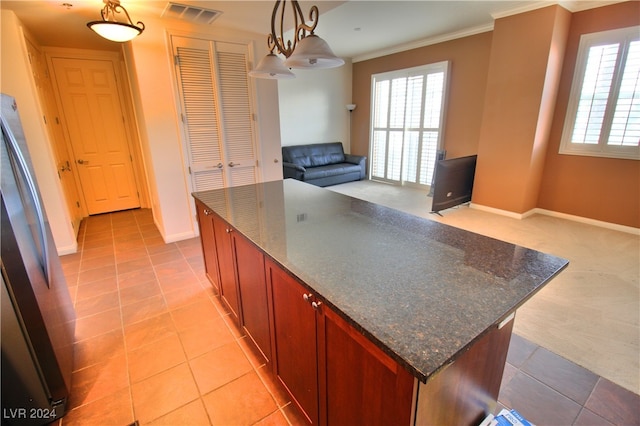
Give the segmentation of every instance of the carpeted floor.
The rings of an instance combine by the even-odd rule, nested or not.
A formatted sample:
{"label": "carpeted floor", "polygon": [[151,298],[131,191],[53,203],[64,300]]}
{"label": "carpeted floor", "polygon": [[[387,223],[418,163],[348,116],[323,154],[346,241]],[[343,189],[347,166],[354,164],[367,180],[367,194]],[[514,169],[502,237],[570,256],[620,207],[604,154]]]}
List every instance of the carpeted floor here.
{"label": "carpeted floor", "polygon": [[326,188],[334,191],[401,210],[409,213],[568,259],[570,266],[517,311],[514,332],[551,351],[637,394],[640,389],[640,236],[544,215],[536,215],[520,220],[464,206],[442,211],[442,216],[430,214],[431,200],[426,191],[367,181],[358,181]]}

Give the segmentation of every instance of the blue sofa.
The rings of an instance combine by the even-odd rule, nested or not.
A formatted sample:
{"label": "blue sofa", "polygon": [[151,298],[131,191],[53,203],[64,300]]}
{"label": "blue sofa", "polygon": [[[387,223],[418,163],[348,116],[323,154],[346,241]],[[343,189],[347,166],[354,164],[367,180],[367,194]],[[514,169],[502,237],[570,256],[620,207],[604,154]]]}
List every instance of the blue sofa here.
{"label": "blue sofa", "polygon": [[284,178],[292,178],[322,187],[364,179],[366,175],[366,157],[347,154],[344,154],[342,142],[286,146],[282,146],[283,168]]}

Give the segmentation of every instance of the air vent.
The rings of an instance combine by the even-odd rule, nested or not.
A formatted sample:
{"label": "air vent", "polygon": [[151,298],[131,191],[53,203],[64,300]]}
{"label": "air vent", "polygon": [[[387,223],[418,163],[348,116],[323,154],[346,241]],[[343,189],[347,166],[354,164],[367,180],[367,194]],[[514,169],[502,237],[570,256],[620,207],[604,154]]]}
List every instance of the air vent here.
{"label": "air vent", "polygon": [[185,20],[197,24],[206,25],[210,25],[216,18],[223,13],[220,11],[202,8],[189,5],[184,5],[176,3],[168,3],[161,17]]}

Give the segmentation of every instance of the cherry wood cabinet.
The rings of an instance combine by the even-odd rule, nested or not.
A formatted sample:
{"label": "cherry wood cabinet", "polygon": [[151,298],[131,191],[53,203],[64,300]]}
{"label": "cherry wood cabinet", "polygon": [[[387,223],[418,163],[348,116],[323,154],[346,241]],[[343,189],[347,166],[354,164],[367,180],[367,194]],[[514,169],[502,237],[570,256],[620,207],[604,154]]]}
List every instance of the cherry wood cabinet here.
{"label": "cherry wood cabinet", "polygon": [[266,260],[266,272],[268,288],[272,299],[273,346],[275,354],[273,367],[275,375],[292,397],[293,401],[312,424],[318,424],[319,411],[318,390],[318,375],[316,325],[316,313],[309,301],[309,295],[300,284],[271,260]]}
{"label": "cherry wood cabinet", "polygon": [[220,279],[220,297],[230,311],[236,323],[240,326],[240,308],[239,293],[235,275],[235,265],[232,246],[231,234],[234,230],[223,220],[214,214],[213,221],[215,245],[217,253]]}
{"label": "cherry wood cabinet", "polygon": [[318,323],[319,361],[321,405],[320,424],[327,425],[410,425],[413,393],[415,379],[411,374],[333,311],[321,305],[319,309],[321,313]]}
{"label": "cherry wood cabinet", "polygon": [[266,261],[268,286],[273,300],[273,338],[276,355],[274,369],[276,375],[311,424],[330,425],[351,425],[358,424],[377,425],[410,424],[414,381],[412,375],[308,291],[302,285],[271,261]]}
{"label": "cherry wood cabinet", "polygon": [[261,352],[268,364],[272,358],[270,325],[269,316],[269,302],[265,277],[265,262],[263,253],[247,239],[236,232],[232,232],[231,236],[236,270],[236,275],[239,291],[241,318],[241,323],[249,336]]}
{"label": "cherry wood cabinet", "polygon": [[264,254],[247,239],[237,232],[216,214],[209,209],[197,199],[196,204],[206,273],[208,278],[231,313],[236,323],[244,329],[265,358],[268,364],[271,360],[271,337],[269,315],[269,307],[270,303],[267,297],[264,262]]}
{"label": "cherry wood cabinet", "polygon": [[213,219],[214,213],[201,202],[196,199],[196,204],[197,216],[199,225],[202,244],[206,275],[213,286],[218,293],[220,292],[220,277],[219,273],[217,252],[215,242]]}

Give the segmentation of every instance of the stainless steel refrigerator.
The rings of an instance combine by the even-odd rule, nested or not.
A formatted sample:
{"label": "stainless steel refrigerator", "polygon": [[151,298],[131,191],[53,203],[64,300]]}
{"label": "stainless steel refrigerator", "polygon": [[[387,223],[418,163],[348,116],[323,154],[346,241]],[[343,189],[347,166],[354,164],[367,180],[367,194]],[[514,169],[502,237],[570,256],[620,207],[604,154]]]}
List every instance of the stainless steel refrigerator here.
{"label": "stainless steel refrigerator", "polygon": [[2,425],[37,425],[49,423],[65,414],[71,383],[75,321],[75,314],[38,187],[15,101],[9,96],[1,95],[1,125],[2,135],[0,173],[1,205],[0,217],[1,311],[1,337]]}

